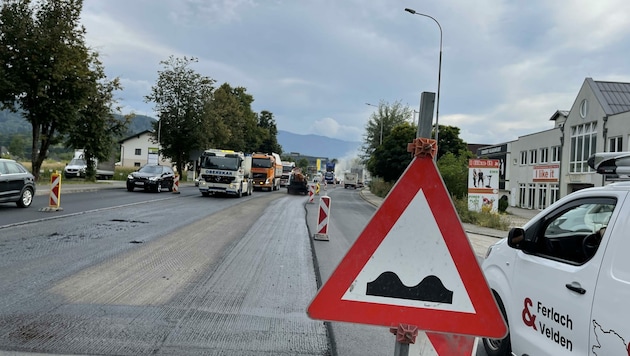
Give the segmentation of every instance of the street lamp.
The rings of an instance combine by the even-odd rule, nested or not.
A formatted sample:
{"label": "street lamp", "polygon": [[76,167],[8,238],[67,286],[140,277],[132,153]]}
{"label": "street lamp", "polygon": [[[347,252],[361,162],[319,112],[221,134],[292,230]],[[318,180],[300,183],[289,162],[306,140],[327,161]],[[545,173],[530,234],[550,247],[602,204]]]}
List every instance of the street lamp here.
{"label": "street lamp", "polygon": [[430,18],[438,25],[440,32],[440,44],[439,57],[438,80],[437,92],[436,113],[436,119],[435,138],[436,142],[438,141],[439,129],[439,114],[440,92],[441,73],[442,53],[442,29],[440,23],[433,17],[425,14],[419,13],[414,10],[409,8],[405,8],[405,11],[409,12],[409,13]]}
{"label": "street lamp", "polygon": [[[383,119],[381,116],[380,121],[380,140],[379,145],[382,145],[383,133]],[[369,103],[365,103],[366,105],[376,107],[380,109],[380,106],[374,105]],[[379,114],[380,116],[380,113]]]}

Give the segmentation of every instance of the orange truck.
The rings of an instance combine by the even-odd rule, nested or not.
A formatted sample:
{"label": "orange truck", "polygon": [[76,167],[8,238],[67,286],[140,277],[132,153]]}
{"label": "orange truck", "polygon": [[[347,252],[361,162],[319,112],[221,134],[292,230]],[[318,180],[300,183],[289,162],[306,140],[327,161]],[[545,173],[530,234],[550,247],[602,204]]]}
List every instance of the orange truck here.
{"label": "orange truck", "polygon": [[282,174],[282,162],[279,155],[275,153],[268,154],[264,153],[254,153],[252,156],[252,169],[254,184],[254,188],[258,190],[265,190],[272,191],[279,190],[280,186],[280,181]]}

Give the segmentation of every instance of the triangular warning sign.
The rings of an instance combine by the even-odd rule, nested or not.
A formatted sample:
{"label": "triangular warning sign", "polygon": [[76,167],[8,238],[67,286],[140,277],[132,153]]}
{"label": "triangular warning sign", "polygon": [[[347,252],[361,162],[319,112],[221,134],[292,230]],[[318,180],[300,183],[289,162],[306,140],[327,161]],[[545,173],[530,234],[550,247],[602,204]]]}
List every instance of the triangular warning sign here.
{"label": "triangular warning sign", "polygon": [[323,320],[349,322],[396,327],[401,324],[415,325],[421,330],[496,338],[502,338],[507,332],[505,323],[480,269],[472,248],[433,160],[427,157],[414,159],[393,188],[343,259],[312,301],[307,311],[311,318]]}

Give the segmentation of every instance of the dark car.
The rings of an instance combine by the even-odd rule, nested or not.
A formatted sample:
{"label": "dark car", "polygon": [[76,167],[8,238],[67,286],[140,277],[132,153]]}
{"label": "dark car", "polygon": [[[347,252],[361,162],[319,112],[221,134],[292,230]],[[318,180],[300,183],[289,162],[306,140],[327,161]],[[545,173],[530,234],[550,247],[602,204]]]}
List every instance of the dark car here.
{"label": "dark car", "polygon": [[132,191],[136,188],[140,188],[149,191],[160,192],[165,189],[172,192],[174,183],[174,172],[171,167],[153,164],[142,166],[139,170],[128,175],[126,185],[128,191]]}
{"label": "dark car", "polygon": [[33,175],[23,166],[19,163],[13,160],[7,159],[0,159],[0,203],[9,202],[15,202],[18,207],[25,208],[30,206],[33,200],[36,188],[35,179]]}

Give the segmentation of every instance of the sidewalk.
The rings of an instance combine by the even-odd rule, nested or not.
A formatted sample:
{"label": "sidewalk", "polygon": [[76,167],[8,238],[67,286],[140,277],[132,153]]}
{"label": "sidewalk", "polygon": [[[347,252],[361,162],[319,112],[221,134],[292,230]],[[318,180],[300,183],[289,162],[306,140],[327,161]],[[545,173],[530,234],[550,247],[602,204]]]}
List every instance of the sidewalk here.
{"label": "sidewalk", "polygon": [[[510,214],[505,216],[510,222],[510,228],[523,226],[526,223],[532,218],[540,212],[537,210],[524,209],[515,207],[508,207],[507,212]],[[507,237],[508,231],[499,230],[490,228],[477,226],[472,224],[462,223],[465,231],[471,233],[499,238]],[[383,199],[373,194],[366,187],[360,191],[360,196],[373,205],[378,207],[382,203]]]}
{"label": "sidewalk", "polygon": [[[124,181],[113,180],[99,181],[92,183],[85,183],[82,181],[77,180],[75,181],[71,181],[67,183],[62,179],[61,186],[61,194],[67,193],[80,192],[87,192],[100,190],[105,189],[124,189],[126,186],[126,182]],[[45,195],[50,195],[51,185],[52,184],[49,183],[45,184],[37,184],[36,189],[36,196]]]}

